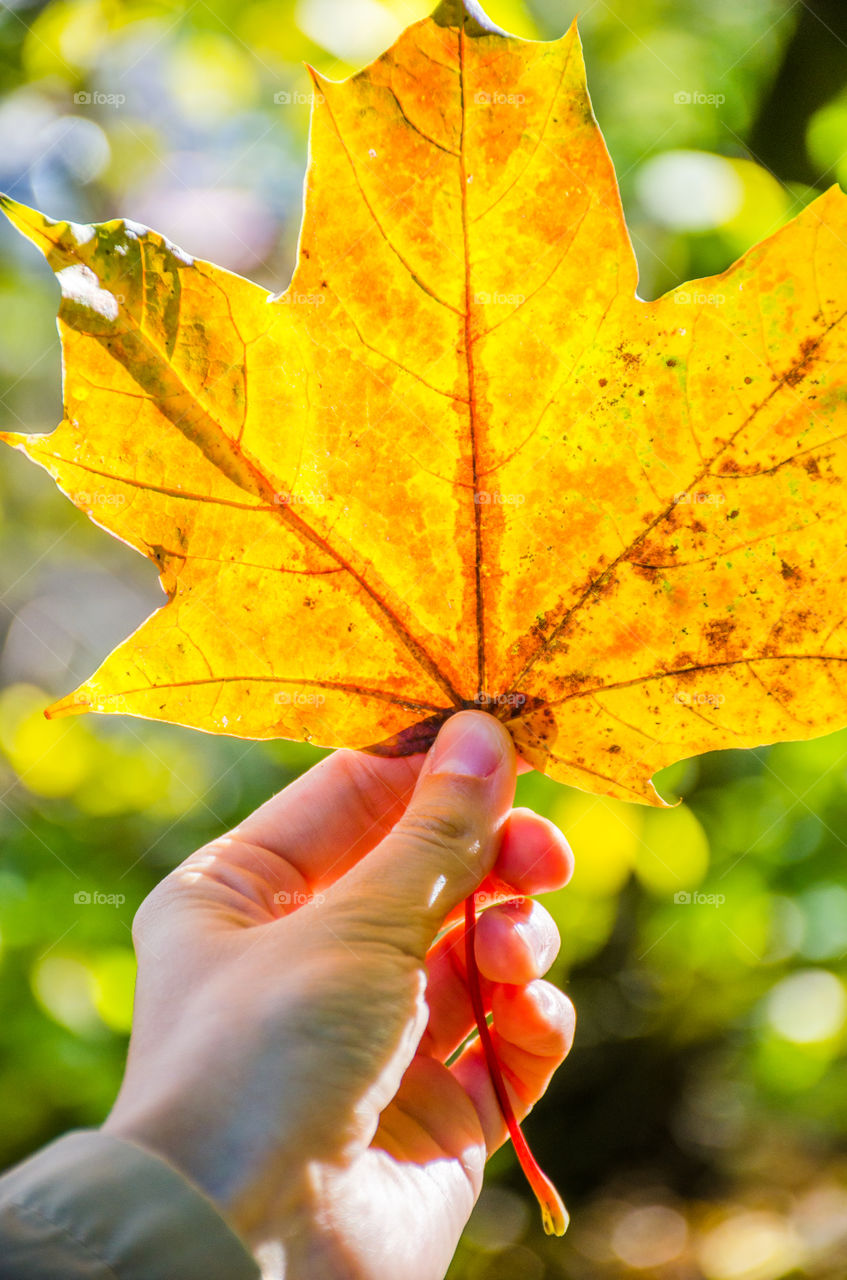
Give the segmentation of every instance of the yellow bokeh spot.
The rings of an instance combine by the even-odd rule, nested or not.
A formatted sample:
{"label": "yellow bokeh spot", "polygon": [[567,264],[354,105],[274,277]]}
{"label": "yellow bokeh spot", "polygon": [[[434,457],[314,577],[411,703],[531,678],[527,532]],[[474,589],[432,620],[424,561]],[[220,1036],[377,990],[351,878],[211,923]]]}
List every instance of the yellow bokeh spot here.
{"label": "yellow bokeh spot", "polygon": [[92,965],[94,980],[94,1002],[97,1012],[104,1023],[114,1031],[125,1033],[131,1028],[136,968],[135,958],[130,948],[115,948],[99,955]]}
{"label": "yellow bokeh spot", "polygon": [[759,1210],[734,1214],[707,1232],[698,1243],[697,1258],[703,1275],[709,1280],[775,1280],[790,1273],[795,1275],[803,1260],[802,1245],[791,1224],[775,1213]]}
{"label": "yellow bokeh spot", "polygon": [[257,94],[256,76],[252,61],[244,50],[228,38],[211,33],[203,33],[181,42],[171,55],[168,71],[169,89],[185,118],[202,124],[225,119],[253,104]]}
{"label": "yellow bokeh spot", "polygon": [[47,721],[42,713],[51,699],[34,685],[11,685],[0,694],[0,746],[20,779],[32,793],[46,797],[66,796],[74,792],[87,777],[95,765],[96,749],[90,734],[77,720]]}
{"label": "yellow bokeh spot", "polygon": [[90,1035],[103,1031],[104,1026],[116,1032],[127,1033],[131,1026],[136,968],[133,952],[127,947],[117,947],[85,957],[54,952],[46,955],[34,965],[30,977],[31,987],[38,1003],[53,1020],[79,1035]]}
{"label": "yellow bokeh spot", "polygon": [[670,810],[651,810],[644,816],[641,841],[637,851],[634,868],[636,876],[645,889],[659,897],[669,897],[680,891],[692,889],[701,883],[707,872],[709,860],[709,847],[706,833],[693,813],[682,804]]}
{"label": "yellow bokeh spot", "polygon": [[31,985],[37,1001],[52,1019],[75,1033],[85,1035],[97,1030],[101,1024],[96,1007],[96,984],[93,972],[81,961],[71,956],[54,954],[47,955],[37,962],[31,973]]}
{"label": "yellow bokeh spot", "polygon": [[144,810],[154,801],[158,790],[159,777],[153,761],[141,751],[130,749],[119,743],[101,742],[99,746],[99,765],[96,775],[90,776],[80,788],[75,797],[77,805],[81,810],[92,815],[103,817],[125,812]]}
{"label": "yellow bokeh spot", "polygon": [[111,35],[110,25],[100,0],[60,0],[42,8],[41,12],[30,24],[23,51],[23,61],[30,81],[53,75],[67,80],[70,69],[86,70],[94,65]]}
{"label": "yellow bokeh spot", "polygon": [[747,250],[751,245],[773,233],[791,217],[798,212],[784,188],[767,170],[750,160],[727,158],[726,162],[740,181],[742,194],[738,210],[720,228],[722,235],[739,254]]}
{"label": "yellow bokeh spot", "polygon": [[575,857],[575,872],[571,883],[574,892],[588,896],[610,896],[618,893],[634,868],[644,822],[643,810],[623,802],[593,797],[581,792],[567,791],[555,802],[550,817],[561,827],[570,843]]}
{"label": "yellow bokeh spot", "polygon": [[847,97],[840,95],[814,113],[808,125],[806,135],[806,147],[814,166],[843,185],[847,182],[847,147],[844,142],[847,137]]}
{"label": "yellow bokeh spot", "polygon": [[847,1017],[847,991],[839,978],[826,969],[805,969],[793,973],[781,980],[769,993],[766,1006],[767,1019],[773,1030],[784,1039],[797,1044],[818,1043],[833,1039],[842,1033]]}

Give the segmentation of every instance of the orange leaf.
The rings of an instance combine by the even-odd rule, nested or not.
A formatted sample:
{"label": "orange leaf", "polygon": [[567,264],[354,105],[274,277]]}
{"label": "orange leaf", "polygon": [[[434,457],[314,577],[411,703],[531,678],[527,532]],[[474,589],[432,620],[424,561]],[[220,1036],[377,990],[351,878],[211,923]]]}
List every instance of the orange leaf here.
{"label": "orange leaf", "polygon": [[366,70],[343,84],[318,80],[300,257],[290,286],[281,297],[177,250],[161,236],[127,221],[82,228],[3,201],[8,217],[43,250],[63,289],[60,323],[65,359],[65,419],[53,435],[4,437],[46,468],[79,508],[157,563],[169,599],[77,692],[52,709],[126,712],[248,737],[284,736],[391,752],[423,749],[446,715],[481,704],[506,721],[524,758],[553,777],[589,791],[661,805],[649,777],[668,762],[716,748],[810,737],[844,725],[845,453],[847,201],[835,187],[723,274],[652,302],[642,302],[611,163],[589,105],[577,30],[548,45],[508,38],[455,0],[448,0]]}

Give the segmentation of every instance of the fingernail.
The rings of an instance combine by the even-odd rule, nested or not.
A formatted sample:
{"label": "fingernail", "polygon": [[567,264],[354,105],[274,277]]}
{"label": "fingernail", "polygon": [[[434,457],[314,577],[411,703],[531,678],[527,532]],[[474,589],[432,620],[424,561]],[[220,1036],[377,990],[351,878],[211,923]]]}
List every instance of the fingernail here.
{"label": "fingernail", "polygon": [[540,932],[527,921],[523,921],[515,926],[518,935],[532,958],[533,963],[538,973],[545,973],[558,952],[560,944],[558,937],[551,936],[548,932]]}
{"label": "fingernail", "polygon": [[431,772],[446,773],[464,776],[487,777],[494,773],[504,758],[503,730],[489,713],[472,711],[459,713],[448,719],[440,731],[432,750]]}

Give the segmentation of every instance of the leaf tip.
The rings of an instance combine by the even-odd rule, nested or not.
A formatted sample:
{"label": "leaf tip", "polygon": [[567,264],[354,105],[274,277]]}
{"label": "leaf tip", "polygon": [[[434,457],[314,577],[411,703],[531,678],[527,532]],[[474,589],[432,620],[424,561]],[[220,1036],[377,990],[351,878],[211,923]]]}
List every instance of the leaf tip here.
{"label": "leaf tip", "polygon": [[44,712],[45,719],[51,720],[73,715],[83,714],[89,711],[92,705],[88,697],[79,690],[74,693],[70,694],[47,707]]}
{"label": "leaf tip", "polygon": [[79,249],[94,239],[98,231],[94,225],[54,219],[14,200],[9,196],[0,194],[0,209],[19,233],[29,240],[40,250],[55,272],[79,260]]}
{"label": "leaf tip", "polygon": [[834,182],[825,190],[819,199],[834,204],[840,204],[847,199],[847,194],[838,182]]}
{"label": "leaf tip", "polygon": [[303,63],[315,91],[312,101],[312,105],[310,114],[314,116],[319,108],[324,102],[338,83],[323,75],[309,63]]}
{"label": "leaf tip", "polygon": [[54,240],[46,233],[45,228],[54,224],[38,211],[16,201],[4,194],[0,196],[0,207],[7,218],[17,231],[32,242],[46,255],[54,245]]}
{"label": "leaf tip", "polygon": [[29,435],[17,432],[12,432],[0,431],[0,441],[12,448],[24,452],[28,452],[28,442],[31,438]]}

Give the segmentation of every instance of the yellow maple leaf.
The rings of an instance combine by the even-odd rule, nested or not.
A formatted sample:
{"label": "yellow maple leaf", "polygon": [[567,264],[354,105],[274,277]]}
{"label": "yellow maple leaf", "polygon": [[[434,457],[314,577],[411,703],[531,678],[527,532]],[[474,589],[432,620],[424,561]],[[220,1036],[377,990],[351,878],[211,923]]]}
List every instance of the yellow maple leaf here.
{"label": "yellow maple leaf", "polygon": [[813,736],[847,724],[843,685],[845,576],[845,314],[847,310],[847,201],[835,187],[724,273],[648,303],[636,297],[636,270],[611,163],[590,107],[577,32],[546,45],[508,37],[456,0],[449,0],[364,71],[342,84],[317,79],[305,213],[295,276],[280,297],[178,250],[157,233],[122,220],[84,228],[2,201],[10,220],[44,252],[62,287],[60,323],[65,362],[65,420],[51,436],[7,435],[101,525],[156,561],[169,602],[111,654],[93,677],[52,711],[120,711],[253,738],[284,736],[395,753],[423,749],[454,710],[482,704],[507,723],[523,758],[553,777],[591,792],[661,805],[649,777],[664,764],[707,750]]}

